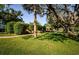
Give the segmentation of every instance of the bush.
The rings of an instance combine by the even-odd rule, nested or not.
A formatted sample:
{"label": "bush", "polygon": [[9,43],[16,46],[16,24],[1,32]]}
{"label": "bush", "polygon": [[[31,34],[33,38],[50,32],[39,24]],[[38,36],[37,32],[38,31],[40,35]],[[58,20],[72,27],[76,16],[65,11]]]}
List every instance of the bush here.
{"label": "bush", "polygon": [[33,23],[30,23],[28,27],[29,32],[32,33],[33,33],[34,27]]}
{"label": "bush", "polygon": [[14,24],[14,22],[12,21],[10,22],[8,22],[5,27],[5,32],[8,33],[14,33],[14,28],[13,30]]}
{"label": "bush", "polygon": [[23,34],[24,28],[23,30],[24,26],[24,23],[22,22],[16,22],[14,25],[14,33],[17,34]]}
{"label": "bush", "polygon": [[58,32],[57,33],[53,32],[48,32],[44,33],[44,34],[37,37],[37,39],[43,40],[44,39],[52,40],[55,41],[59,41],[63,42],[63,41],[68,39],[69,38],[65,37],[63,31],[62,33]]}

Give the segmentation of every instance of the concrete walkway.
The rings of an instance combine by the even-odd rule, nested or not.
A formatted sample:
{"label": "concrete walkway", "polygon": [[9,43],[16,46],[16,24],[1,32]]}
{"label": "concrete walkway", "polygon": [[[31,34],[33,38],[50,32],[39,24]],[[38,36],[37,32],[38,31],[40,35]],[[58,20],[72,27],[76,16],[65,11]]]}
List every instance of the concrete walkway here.
{"label": "concrete walkway", "polygon": [[23,37],[29,35],[34,35],[32,34],[25,34],[27,35],[22,35],[10,36],[0,36],[0,38],[12,38],[19,37]]}

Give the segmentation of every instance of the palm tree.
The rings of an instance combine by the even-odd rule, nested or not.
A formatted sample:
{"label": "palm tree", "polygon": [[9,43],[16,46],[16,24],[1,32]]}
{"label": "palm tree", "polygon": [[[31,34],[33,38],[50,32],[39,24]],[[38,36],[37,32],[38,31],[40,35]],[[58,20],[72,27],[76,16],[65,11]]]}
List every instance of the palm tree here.
{"label": "palm tree", "polygon": [[23,7],[27,12],[28,10],[28,13],[32,13],[33,11],[34,15],[34,37],[38,36],[37,35],[37,24],[36,26],[37,20],[37,14],[42,14],[43,10],[41,6],[42,5],[36,4],[24,4]]}

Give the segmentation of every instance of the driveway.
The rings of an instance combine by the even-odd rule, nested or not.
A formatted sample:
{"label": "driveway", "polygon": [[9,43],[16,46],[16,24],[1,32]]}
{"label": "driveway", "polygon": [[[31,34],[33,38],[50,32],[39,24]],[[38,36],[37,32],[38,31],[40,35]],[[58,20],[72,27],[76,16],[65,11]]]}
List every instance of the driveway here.
{"label": "driveway", "polygon": [[27,35],[22,35],[10,36],[0,36],[0,38],[12,38],[19,37],[23,37],[29,35],[34,35],[32,34],[25,34]]}

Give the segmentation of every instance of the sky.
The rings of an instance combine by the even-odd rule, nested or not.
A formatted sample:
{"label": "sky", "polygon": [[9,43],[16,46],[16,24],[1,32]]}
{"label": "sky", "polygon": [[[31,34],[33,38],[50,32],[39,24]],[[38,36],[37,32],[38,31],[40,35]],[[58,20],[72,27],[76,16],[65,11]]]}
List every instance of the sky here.
{"label": "sky", "polygon": [[[32,14],[28,14],[28,12],[23,9],[22,5],[18,4],[13,4],[15,5],[10,5],[10,8],[12,8],[18,11],[20,11],[18,10],[22,11],[23,15],[22,17],[24,22],[27,23],[33,22],[34,18],[33,12]],[[46,24],[46,16],[40,17],[38,14],[37,17],[37,21],[42,25]]]}

